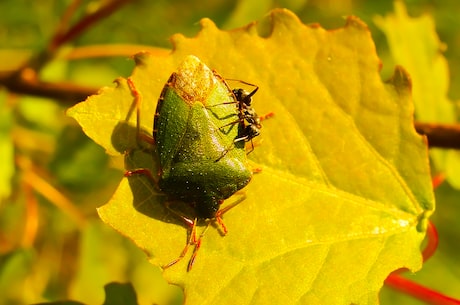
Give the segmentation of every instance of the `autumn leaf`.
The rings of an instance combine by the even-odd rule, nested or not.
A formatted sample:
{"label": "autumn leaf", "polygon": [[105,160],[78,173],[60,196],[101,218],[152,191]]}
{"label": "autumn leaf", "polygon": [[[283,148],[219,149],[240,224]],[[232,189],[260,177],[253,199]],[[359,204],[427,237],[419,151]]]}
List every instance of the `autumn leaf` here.
{"label": "autumn leaf", "polygon": [[[270,13],[270,33],[262,38],[258,33],[262,26],[256,23],[231,31],[220,31],[208,18],[201,21],[202,30],[194,39],[176,35],[171,38],[175,49],[168,56],[159,57],[143,53],[135,56],[137,64],[132,79],[143,98],[141,108],[142,130],[151,133],[157,100],[167,79],[187,55],[195,55],[226,78],[242,80],[259,85],[260,89],[254,97],[253,105],[260,114],[275,112],[274,118],[263,122],[262,135],[257,139],[255,150],[248,156],[254,167],[262,169],[242,191],[226,201],[225,205],[246,196],[245,200],[223,216],[229,232],[224,238],[214,227],[207,231],[192,271],[186,272],[191,250],[181,262],[163,271],[167,280],[184,288],[186,304],[377,304],[379,290],[388,274],[402,266],[417,271],[421,266],[420,245],[425,235],[427,219],[435,207],[430,181],[426,144],[413,128],[413,109],[409,77],[402,68],[396,68],[394,75],[388,82],[382,82],[379,75],[380,65],[368,28],[357,18],[349,17],[344,28],[328,31],[317,25],[304,26],[292,12],[279,9]],[[165,195],[158,192],[144,176],[123,178],[111,201],[97,210],[102,219],[145,251],[153,264],[161,266],[177,258],[186,243],[188,228],[164,207]],[[112,155],[126,154],[126,168],[149,167],[156,173],[155,157],[139,149],[136,143],[136,123],[133,106],[133,98],[125,79],[119,79],[115,88],[103,88],[101,92],[69,110],[69,114],[79,122],[88,136],[101,145]]]}

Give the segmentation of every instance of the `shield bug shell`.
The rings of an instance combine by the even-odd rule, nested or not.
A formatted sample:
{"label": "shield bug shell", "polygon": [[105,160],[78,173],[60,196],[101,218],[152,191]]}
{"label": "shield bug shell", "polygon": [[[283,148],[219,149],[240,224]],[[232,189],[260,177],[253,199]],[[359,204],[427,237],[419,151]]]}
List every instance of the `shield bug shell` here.
{"label": "shield bug shell", "polygon": [[[248,184],[252,176],[252,171],[248,165],[244,147],[244,143],[233,143],[240,133],[239,126],[232,126],[230,123],[238,119],[238,112],[234,105],[234,96],[223,79],[217,73],[212,71],[195,56],[188,56],[169,79],[161,94],[155,115],[153,137],[158,151],[161,171],[158,183],[160,189],[171,197],[192,204],[198,218],[215,218],[221,202]],[[234,148],[227,152],[229,146]],[[225,124],[227,128],[221,129]]]}
{"label": "shield bug shell", "polygon": [[[190,240],[179,258],[163,267],[168,267],[173,265],[183,257],[191,244],[195,244],[195,250],[189,263],[188,270],[190,270],[201,242],[202,233],[197,240],[195,236],[197,219],[209,219],[217,221],[221,226],[225,235],[226,229],[221,218],[223,213],[234,205],[220,209],[221,203],[248,184],[252,177],[252,171],[247,162],[245,142],[258,135],[260,121],[251,105],[251,98],[257,89],[250,93],[240,89],[231,90],[223,78],[216,72],[211,70],[195,56],[189,55],[172,74],[162,90],[155,113],[152,139],[146,139],[155,145],[160,167],[159,178],[156,182],[148,169],[128,170],[125,175],[144,174],[168,197],[166,206],[192,228]],[[184,215],[170,207],[170,201],[181,201],[189,204],[195,212],[194,216]],[[140,99],[140,94],[133,83],[129,78],[128,82],[135,98]],[[140,112],[138,106],[138,130]]]}

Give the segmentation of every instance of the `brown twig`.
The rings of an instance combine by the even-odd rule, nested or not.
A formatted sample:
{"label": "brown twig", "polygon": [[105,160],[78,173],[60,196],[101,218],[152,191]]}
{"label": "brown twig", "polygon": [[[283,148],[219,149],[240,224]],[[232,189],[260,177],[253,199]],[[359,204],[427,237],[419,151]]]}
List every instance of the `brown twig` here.
{"label": "brown twig", "polygon": [[74,25],[69,27],[68,24],[71,17],[76,10],[81,1],[74,0],[69,6],[60,23],[57,30],[48,46],[48,48],[39,53],[15,71],[0,73],[0,83],[10,91],[15,93],[26,94],[43,97],[52,98],[65,102],[66,105],[73,105],[98,91],[96,88],[81,86],[75,84],[63,82],[57,83],[43,82],[38,77],[38,72],[54,57],[57,50],[64,44],[79,36],[93,24],[108,16],[121,6],[133,0],[113,0],[91,13],[85,16]]}
{"label": "brown twig", "polygon": [[133,0],[112,0],[97,10],[87,15],[70,28],[65,32],[57,32],[49,46],[49,51],[54,52],[57,48],[81,35],[84,31],[95,23],[108,16],[118,9],[118,8]]}
{"label": "brown twig", "polygon": [[418,133],[421,134],[426,135],[428,139],[429,147],[449,148],[456,149],[460,149],[460,124],[441,124],[427,123],[415,122],[415,127]]}
{"label": "brown twig", "polygon": [[58,37],[62,36],[64,33],[68,31],[73,15],[77,12],[78,8],[83,0],[72,0],[72,2],[70,3],[62,14],[61,19],[60,19],[55,31],[53,37],[49,43],[51,45],[57,38]]}
{"label": "brown twig", "polygon": [[52,98],[60,101],[66,106],[72,106],[79,102],[84,100],[89,96],[97,92],[97,88],[81,86],[72,83],[60,82],[53,83],[49,82],[44,82],[39,80],[33,76],[31,78],[29,74],[34,75],[35,71],[24,69],[19,73],[15,72],[11,73],[0,74],[0,84],[6,87],[10,92],[48,98]]}
{"label": "brown twig", "polygon": [[56,39],[59,37],[63,36],[65,32],[67,32],[73,16],[82,3],[82,0],[72,0],[72,2],[68,5],[66,9],[63,13],[58,25],[57,26],[54,34],[53,37],[49,43],[48,49],[51,49],[51,45],[53,45]]}
{"label": "brown twig", "polygon": [[[43,82],[36,79],[34,70],[29,69],[25,69],[20,73],[14,72],[0,73],[0,84],[4,86],[11,92],[36,96],[56,99],[63,102],[67,106],[71,106],[79,102],[84,100],[89,96],[96,93],[98,89],[93,87],[78,86],[72,83],[59,83]],[[430,147],[448,148],[455,149],[460,149],[460,124],[439,124],[415,122],[414,124],[417,132],[427,136]]]}

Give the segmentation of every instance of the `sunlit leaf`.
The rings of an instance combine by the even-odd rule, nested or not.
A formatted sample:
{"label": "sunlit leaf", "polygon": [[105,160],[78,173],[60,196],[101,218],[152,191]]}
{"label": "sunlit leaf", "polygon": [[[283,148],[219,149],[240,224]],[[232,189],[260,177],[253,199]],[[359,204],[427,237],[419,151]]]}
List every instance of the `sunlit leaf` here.
{"label": "sunlit leaf", "polygon": [[[180,262],[164,271],[164,278],[185,288],[185,304],[375,304],[383,281],[390,272],[401,267],[417,270],[421,267],[420,244],[425,234],[426,221],[434,208],[425,141],[414,131],[409,77],[403,69],[397,68],[391,80],[385,84],[379,77],[380,62],[366,25],[356,18],[350,16],[344,28],[328,31],[318,26],[305,26],[288,10],[274,10],[270,16],[271,31],[268,37],[259,37],[256,24],[232,31],[220,31],[208,18],[201,21],[202,31],[194,38],[173,36],[174,50],[168,57],[155,57],[145,53],[136,56],[137,65],[132,78],[142,95],[142,129],[151,133],[157,99],[167,79],[186,55],[193,54],[226,78],[241,79],[261,86],[252,103],[260,114],[275,112],[274,118],[263,122],[262,134],[249,158],[256,168],[262,169],[243,191],[247,198],[224,216],[224,220],[229,232],[224,238],[213,227],[206,233],[193,269],[187,273],[185,269],[191,252]],[[122,180],[111,201],[98,210],[102,219],[144,249],[153,264],[164,265],[177,257],[186,243],[188,229],[162,205],[166,197],[155,190],[146,178],[140,176]],[[70,110],[69,114],[79,121],[86,133],[114,156],[127,151],[127,168],[148,167],[155,171],[154,157],[136,149],[135,116],[132,112],[133,97],[124,79],[118,79],[116,88],[106,88]],[[238,200],[238,194],[226,201]]]}
{"label": "sunlit leaf", "polygon": [[[391,53],[396,63],[404,66],[410,74],[413,82],[413,93],[416,117],[420,122],[439,123],[456,123],[456,113],[453,102],[447,96],[449,85],[449,74],[448,63],[442,52],[446,47],[440,40],[436,32],[434,21],[431,16],[427,15],[413,18],[408,15],[403,2],[395,1],[395,12],[384,17],[375,17],[375,22],[386,35],[390,48]],[[448,181],[457,188],[460,188],[460,155],[457,151],[439,150],[430,150],[435,170],[444,172]]]}

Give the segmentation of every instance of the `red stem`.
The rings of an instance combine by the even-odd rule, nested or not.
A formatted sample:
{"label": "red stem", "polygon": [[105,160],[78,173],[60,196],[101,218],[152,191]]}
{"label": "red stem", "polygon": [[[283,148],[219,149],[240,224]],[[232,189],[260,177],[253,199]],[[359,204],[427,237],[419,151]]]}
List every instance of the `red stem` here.
{"label": "red stem", "polygon": [[424,263],[425,262],[434,254],[437,248],[439,242],[438,233],[435,226],[434,225],[430,220],[428,223],[426,234],[427,234],[427,244],[422,253]]}
{"label": "red stem", "polygon": [[[390,274],[385,281],[386,285],[394,289],[412,296],[431,305],[451,305],[455,304],[460,305],[460,300],[449,297],[439,292],[416,283],[399,275],[400,271],[406,271],[406,269],[400,269]],[[434,225],[429,221],[427,229],[427,244],[422,254],[424,263],[434,254],[438,245],[438,234]]]}
{"label": "red stem", "polygon": [[433,189],[435,189],[441,185],[445,180],[445,175],[442,173],[438,173],[432,177],[432,183]]}
{"label": "red stem", "polygon": [[[426,262],[435,252],[437,248],[439,240],[437,231],[434,225],[430,220],[428,223],[426,234],[427,232],[426,238],[427,236],[427,244],[422,252],[423,262]],[[400,269],[393,271],[390,275],[391,277],[391,274],[398,274],[409,270],[406,268],[400,268]]]}
{"label": "red stem", "polygon": [[392,288],[405,293],[425,302],[432,305],[460,305],[460,300],[455,299],[444,295],[439,292],[423,286],[405,278],[398,274],[393,273],[385,280],[385,284]]}

